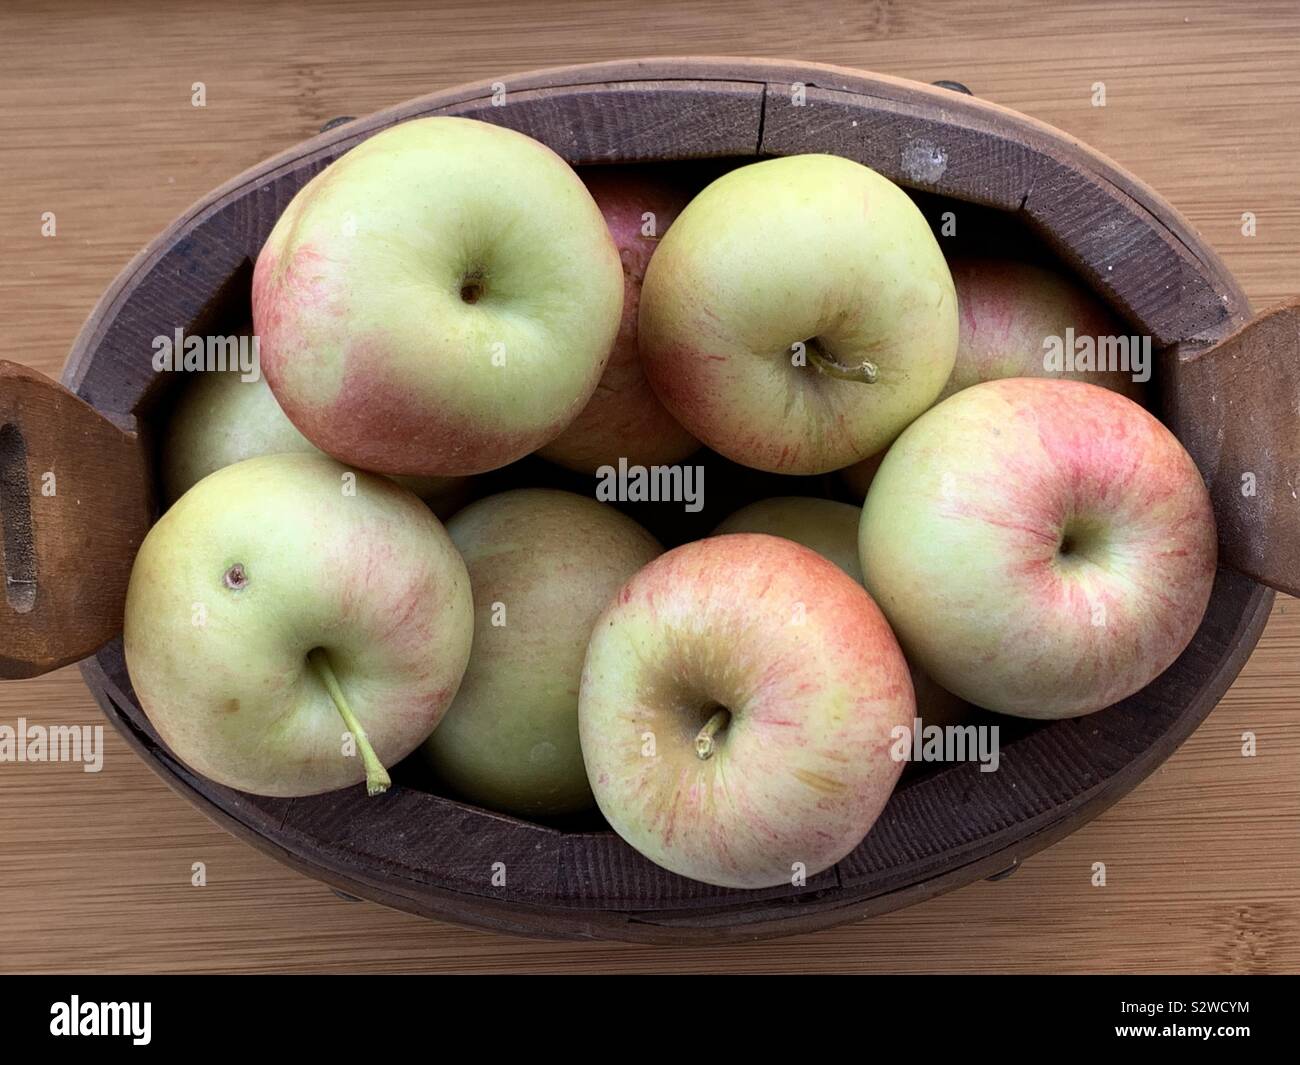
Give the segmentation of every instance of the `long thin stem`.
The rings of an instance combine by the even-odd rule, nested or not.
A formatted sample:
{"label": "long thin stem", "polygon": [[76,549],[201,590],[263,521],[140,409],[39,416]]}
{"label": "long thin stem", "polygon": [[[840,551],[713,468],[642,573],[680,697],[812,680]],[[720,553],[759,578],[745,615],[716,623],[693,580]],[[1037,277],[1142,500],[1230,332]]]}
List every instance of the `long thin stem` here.
{"label": "long thin stem", "polygon": [[366,782],[368,795],[373,796],[384,792],[391,786],[391,778],[372,747],[360,723],[354,714],[345,696],[323,648],[315,648],[308,653],[308,661],[318,673],[346,726],[354,738],[366,769]]}

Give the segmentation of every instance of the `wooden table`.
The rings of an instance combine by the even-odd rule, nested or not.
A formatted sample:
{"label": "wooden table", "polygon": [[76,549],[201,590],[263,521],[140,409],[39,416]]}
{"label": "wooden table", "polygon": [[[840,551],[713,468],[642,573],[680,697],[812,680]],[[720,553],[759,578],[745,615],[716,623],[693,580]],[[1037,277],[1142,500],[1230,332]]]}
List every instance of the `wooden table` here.
{"label": "wooden table", "polygon": [[[204,192],[339,115],[358,115],[442,87],[547,65],[646,55],[704,53],[806,58],[923,80],[959,79],[981,96],[1053,123],[1103,151],[1162,192],[1215,245],[1259,309],[1300,289],[1300,12],[1293,4],[1124,3],[1045,7],[999,0],[962,5],[903,3],[645,3],[641,0],[502,2],[410,5],[409,11],[368,14],[366,4],[223,3],[7,4],[0,15],[0,322],[0,355],[57,375],[70,342],[101,291],[139,247]],[[1298,971],[1300,955],[1300,605],[1281,596],[1257,652],[1216,712],[1166,765],[1117,807],[999,883],[984,883],[879,920],[787,940],[716,950],[530,942],[436,924],[339,898],[227,836],[165,788],[110,731],[100,774],[73,764],[0,764],[0,970],[874,971]],[[0,723],[85,724],[102,720],[73,667],[43,679],[0,686]],[[193,862],[206,863],[207,886],[191,886]],[[1256,734],[1257,755],[1242,757],[1244,732]],[[1095,862],[1106,863],[1106,887],[1092,886]],[[192,106],[196,81],[205,84],[206,107]],[[1243,235],[1243,213],[1255,215],[1255,235]],[[41,234],[47,211],[54,214],[55,236]]]}

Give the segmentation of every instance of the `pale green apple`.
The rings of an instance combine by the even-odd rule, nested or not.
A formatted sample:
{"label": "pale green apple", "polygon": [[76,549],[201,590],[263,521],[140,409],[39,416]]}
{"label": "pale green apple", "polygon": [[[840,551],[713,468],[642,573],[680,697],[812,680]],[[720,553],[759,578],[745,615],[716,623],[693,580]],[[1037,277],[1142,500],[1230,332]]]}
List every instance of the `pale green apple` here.
{"label": "pale green apple", "polygon": [[580,413],[595,389],[618,331],[623,298],[623,274],[618,253],[597,205],[574,171],[550,148],[516,131],[474,120],[443,116],[411,120],[377,133],[341,157],[302,188],[282,214],[257,259],[251,301],[263,369],[286,414],[308,439],[329,454],[358,467],[412,475],[467,475],[504,466],[552,440]]}
{"label": "pale green apple", "polygon": [[1096,711],[1138,691],[1171,664],[1189,643],[1205,611],[1216,572],[1216,532],[1208,492],[1192,459],[1169,430],[1139,405],[1112,391],[1076,381],[1015,378],[985,382],[958,392],[916,420],[888,451],[867,494],[859,534],[860,557],[868,589],[885,612],[909,657],[946,688],[980,707],[1030,718],[1069,718]]}
{"label": "pale green apple", "polygon": [[914,721],[915,705],[907,665],[889,626],[863,587],[818,553],[789,540],[760,534],[733,534],[697,541],[672,550],[639,571],[615,597],[595,625],[582,676],[579,717],[583,755],[596,800],[609,823],[629,844],[660,866],[693,879],[727,887],[758,888],[792,883],[832,866],[857,846],[884,807],[904,764],[890,756],[891,736]]}
{"label": "pale green apple", "polygon": [[859,583],[863,583],[857,548],[857,532],[862,508],[850,504],[814,497],[773,497],[750,504],[734,512],[716,527],[714,535],[750,532],[784,537],[810,548],[833,562]]}
{"label": "pale green apple", "polygon": [[473,632],[473,608],[468,573],[442,525],[414,495],[381,476],[353,472],[320,454],[273,454],[230,465],[204,478],[171,507],[145,537],[132,569],[125,610],[124,650],[133,687],[150,721],[173,752],[194,770],[226,786],[266,796],[303,796],[365,782],[372,793],[388,787],[386,770],[425,740],[451,703],[467,664]]}
{"label": "pale green apple", "polygon": [[[862,507],[816,497],[774,497],[753,503],[735,512],[718,525],[713,535],[733,533],[761,533],[787,538],[810,548],[834,563],[860,584],[864,584],[858,549],[858,536]],[[957,723],[969,717],[970,706],[943,688],[909,660],[918,716],[927,724],[944,725]]]}
{"label": "pale green apple", "polygon": [[938,396],[952,370],[957,342],[957,302],[947,264],[921,212],[901,188],[857,162],[830,155],[801,155],[761,161],[726,173],[695,197],[664,236],[647,269],[641,295],[638,339],[648,380],[668,409],[688,431],[729,459],[759,469],[792,474],[822,473],[852,464],[882,449]]}
{"label": "pale green apple", "polygon": [[[161,472],[167,500],[172,502],[205,476],[223,467],[267,453],[322,453],[301,434],[283,412],[263,376],[244,381],[238,373],[224,372],[195,373],[187,380],[168,421],[160,447]],[[464,502],[470,483],[467,478],[397,476],[392,478],[424,499],[439,517],[447,518]]]}
{"label": "pale green apple", "polygon": [[462,687],[445,718],[424,748],[434,769],[459,795],[482,805],[523,816],[551,816],[579,811],[593,805],[578,736],[578,695],[584,655],[596,618],[621,587],[639,569],[660,553],[659,544],[640,526],[610,506],[567,492],[526,488],[493,496],[470,505],[449,522],[448,533],[466,561],[474,594],[476,623],[473,649]]}

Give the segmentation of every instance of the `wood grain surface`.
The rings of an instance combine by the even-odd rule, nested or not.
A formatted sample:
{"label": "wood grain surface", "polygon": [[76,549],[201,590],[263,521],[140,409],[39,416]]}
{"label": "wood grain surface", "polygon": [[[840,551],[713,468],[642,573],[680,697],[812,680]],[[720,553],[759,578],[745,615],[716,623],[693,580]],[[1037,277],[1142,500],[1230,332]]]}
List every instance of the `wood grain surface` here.
{"label": "wood grain surface", "polygon": [[[418,5],[227,3],[6,5],[0,15],[0,319],[0,356],[54,375],[93,302],[132,255],[197,197],[340,115],[359,115],[434,89],[554,64],[648,55],[708,54],[801,57],[927,81],[956,78],[981,96],[1056,125],[1111,156],[1178,206],[1224,258],[1258,310],[1300,291],[1300,79],[1300,14],[1293,4],[1020,5],[1013,3],[664,3],[548,2]],[[1161,971],[1292,972],[1300,970],[1300,605],[1281,596],[1257,652],[1217,711],[1161,770],[1104,816],[999,882],[981,884],[881,919],[790,939],[713,950],[535,942],[458,929],[343,900],[228,837],[164,787],[109,731],[100,773],[72,764],[0,764],[0,971],[979,971]],[[95,725],[102,719],[73,667],[47,677],[0,686],[0,724]],[[192,886],[194,862],[205,863],[206,886]],[[206,107],[192,106],[195,82],[205,85]],[[1256,754],[1243,758],[1243,733],[1254,734]],[[1105,863],[1106,886],[1094,886],[1094,864]],[[1243,234],[1243,213],[1253,215],[1255,235]]]}

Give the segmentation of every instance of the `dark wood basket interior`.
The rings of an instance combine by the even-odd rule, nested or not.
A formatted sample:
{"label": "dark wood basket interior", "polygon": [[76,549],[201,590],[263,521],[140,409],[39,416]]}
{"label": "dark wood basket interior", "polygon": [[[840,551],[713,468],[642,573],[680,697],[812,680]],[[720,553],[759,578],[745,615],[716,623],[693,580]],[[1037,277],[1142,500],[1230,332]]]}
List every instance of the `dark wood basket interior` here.
{"label": "dark wood basket interior", "polygon": [[[761,155],[827,150],[866,162],[908,188],[934,224],[946,210],[958,213],[958,239],[943,239],[945,250],[1039,260],[1073,273],[1160,350],[1156,373],[1176,383],[1178,351],[1221,336],[1249,312],[1242,294],[1213,256],[1166,205],[1097,156],[1020,117],[938,90],[833,70],[731,61],[625,64],[521,76],[507,107],[493,107],[489,86],[453,90],[330,132],[238,179],[182,219],[133,263],[100,303],[75,348],[64,380],[98,408],[135,420],[146,437],[162,424],[183,378],[152,373],[151,339],[180,327],[188,333],[232,334],[247,328],[252,261],[276,218],[302,184],[366,134],[414,114],[450,113],[503,122],[544,140],[577,166],[654,162],[701,186],[725,168]],[[640,857],[592,816],[554,825],[530,824],[447,798],[414,760],[399,767],[391,793],[368,800],[362,788],[300,800],[263,799],[222,788],[192,773],[163,747],[133,696],[118,640],[82,669],[101,706],[137,750],[174,786],[226,826],[281,859],[348,892],[416,912],[521,933],[675,941],[793,932],[888,909],[1000,871],[1081,824],[1134,786],[1180,743],[1214,706],[1249,654],[1267,616],[1271,592],[1222,569],[1205,619],[1188,649],[1170,669],[1131,699],[1086,718],[1041,725],[983,715],[1002,727],[1001,768],[985,775],[972,763],[909,769],[875,828],[848,858],[803,886],[739,893],[676,877]],[[706,509],[694,516],[671,504],[628,504],[625,509],[669,546],[705,535],[738,505],[774,494],[846,497],[836,477],[794,478],[757,473],[706,453]],[[532,458],[476,480],[476,496],[530,483],[592,493],[592,481]],[[491,869],[505,862],[507,884],[494,886]],[[793,83],[804,84],[804,105],[790,103]],[[934,165],[917,167],[917,149]]]}

